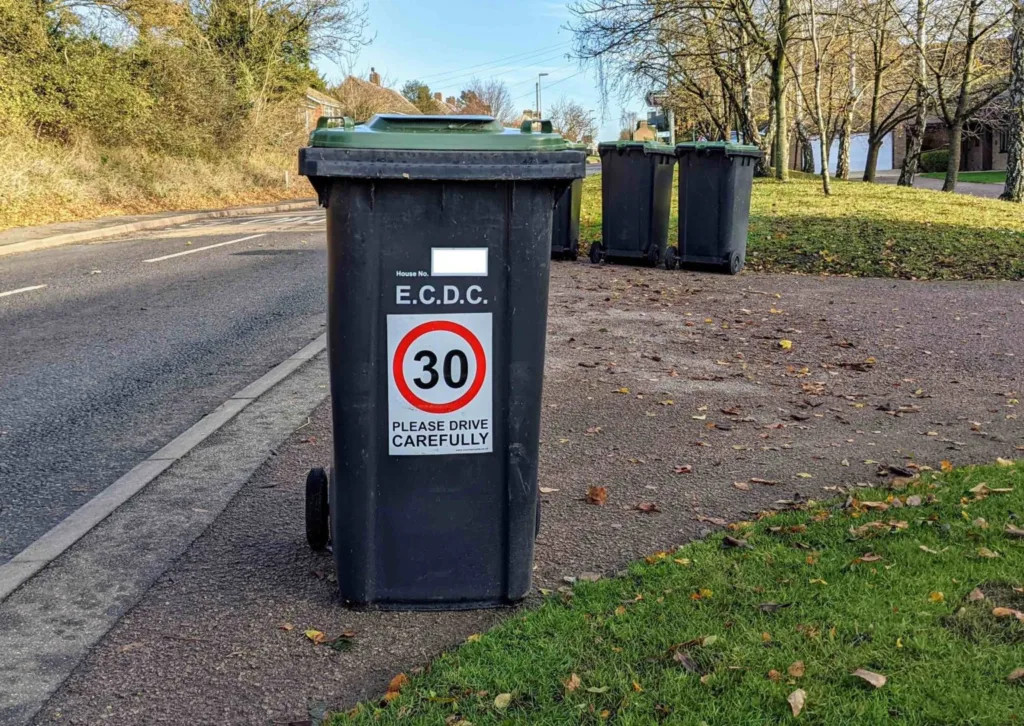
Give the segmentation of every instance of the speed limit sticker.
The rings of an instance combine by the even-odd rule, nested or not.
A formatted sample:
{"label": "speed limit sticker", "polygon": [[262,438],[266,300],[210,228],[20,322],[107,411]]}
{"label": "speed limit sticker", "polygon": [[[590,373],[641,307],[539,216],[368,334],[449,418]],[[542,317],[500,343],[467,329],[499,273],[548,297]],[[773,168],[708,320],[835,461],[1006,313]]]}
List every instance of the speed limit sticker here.
{"label": "speed limit sticker", "polygon": [[389,392],[389,454],[394,455],[430,455],[484,453],[493,451],[492,408],[492,315],[488,313],[439,315],[387,315],[387,328]]}

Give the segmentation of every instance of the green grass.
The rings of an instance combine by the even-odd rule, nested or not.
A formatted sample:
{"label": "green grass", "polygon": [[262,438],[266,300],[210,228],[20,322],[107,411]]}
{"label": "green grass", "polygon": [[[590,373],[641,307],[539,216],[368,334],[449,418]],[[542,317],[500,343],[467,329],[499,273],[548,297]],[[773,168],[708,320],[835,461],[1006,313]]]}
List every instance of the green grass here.
{"label": "green grass", "polygon": [[[879,184],[834,181],[832,197],[823,196],[819,180],[797,179],[784,184],[761,179],[754,181],[748,239],[747,268],[764,271],[922,279],[1024,279],[1024,207],[1010,202]],[[601,176],[596,175],[586,179],[581,217],[582,247],[601,239]],[[673,198],[669,244],[677,244],[677,205]]]}
{"label": "green grass", "polygon": [[[1006,180],[1006,171],[983,171],[981,172],[961,172],[957,175],[959,181],[976,183],[1005,184]],[[928,178],[937,179],[945,179],[945,172],[938,172],[936,173],[927,173],[920,175]]]}
{"label": "green grass", "polygon": [[[405,685],[390,703],[364,703],[346,715],[336,715],[332,724],[551,724],[701,724],[729,726],[798,722],[808,724],[1012,724],[1024,720],[1024,678],[1011,683],[1007,676],[1024,665],[1024,623],[991,613],[996,606],[1023,610],[1024,542],[1003,532],[1007,523],[1024,524],[1024,464],[972,467],[910,481],[902,490],[859,490],[856,504],[810,503],[800,511],[764,515],[758,522],[733,524],[733,530],[633,564],[623,578],[577,584],[572,592],[550,594],[539,608],[512,616],[498,627],[445,654]],[[886,502],[920,496],[924,505],[877,511],[863,506],[863,501]],[[806,692],[806,707],[797,721],[792,717],[786,698],[799,688]],[[887,676],[888,682],[877,690],[851,673],[860,668]],[[743,539],[750,547],[726,547],[725,535]],[[805,665],[803,676],[789,675],[788,668],[799,660]],[[976,494],[984,482],[989,489],[1012,488],[1013,492]],[[571,691],[564,684],[576,674],[580,685]],[[986,597],[975,601],[969,596],[977,587]]]}

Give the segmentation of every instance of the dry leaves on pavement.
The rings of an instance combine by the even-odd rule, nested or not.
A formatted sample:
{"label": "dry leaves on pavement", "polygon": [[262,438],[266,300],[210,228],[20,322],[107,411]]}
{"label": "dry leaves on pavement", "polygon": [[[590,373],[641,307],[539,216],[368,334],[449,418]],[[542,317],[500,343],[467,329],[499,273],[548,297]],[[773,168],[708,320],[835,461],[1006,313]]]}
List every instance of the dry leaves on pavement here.
{"label": "dry leaves on pavement", "polygon": [[608,497],[608,492],[606,487],[600,486],[592,486],[588,488],[586,499],[587,503],[600,506],[604,505],[607,501]]}

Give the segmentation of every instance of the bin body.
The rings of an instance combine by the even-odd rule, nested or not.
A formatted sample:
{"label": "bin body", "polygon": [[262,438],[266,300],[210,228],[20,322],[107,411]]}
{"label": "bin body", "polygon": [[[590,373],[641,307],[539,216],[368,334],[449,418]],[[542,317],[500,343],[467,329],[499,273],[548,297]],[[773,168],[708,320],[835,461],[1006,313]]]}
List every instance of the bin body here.
{"label": "bin body", "polygon": [[[584,154],[543,147],[552,133],[533,140],[539,149],[489,151],[480,137],[464,141],[469,150],[306,148],[300,151],[300,171],[310,177],[327,209],[328,271],[328,348],[334,436],[330,494],[331,536],[340,595],[347,605],[402,609],[455,609],[504,605],[522,598],[530,588],[536,518],[538,449],[553,207],[557,198],[585,168]],[[394,121],[398,128],[430,128],[430,116]],[[445,130],[444,137],[422,141],[429,147],[461,143]],[[444,130],[464,122],[472,129],[472,117],[442,117]],[[401,139],[357,139],[353,142],[398,145]]]}
{"label": "bin body", "polygon": [[647,142],[599,143],[602,171],[602,251],[604,258],[612,261],[636,260],[655,265],[664,257],[667,244],[673,180],[673,172],[676,158],[671,146]]}
{"label": "bin body", "polygon": [[560,197],[554,208],[551,253],[552,259],[577,259],[578,255],[580,231],[580,216],[583,188],[583,179],[577,179],[571,185]]}
{"label": "bin body", "polygon": [[754,168],[762,152],[756,147],[720,142],[697,142],[677,145],[676,150],[679,162],[678,229],[679,265],[691,269],[706,269],[735,274],[744,266],[749,220],[750,201]]}

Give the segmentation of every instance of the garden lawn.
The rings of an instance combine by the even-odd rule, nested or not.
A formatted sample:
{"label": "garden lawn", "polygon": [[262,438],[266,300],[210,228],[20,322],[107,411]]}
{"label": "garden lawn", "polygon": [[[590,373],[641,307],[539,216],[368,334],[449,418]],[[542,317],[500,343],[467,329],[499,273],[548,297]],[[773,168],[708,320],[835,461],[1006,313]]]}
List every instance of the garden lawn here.
{"label": "garden lawn", "polygon": [[[959,172],[957,181],[976,183],[1005,184],[1006,180],[1006,171],[982,171],[980,172]],[[943,172],[938,173],[926,173],[921,175],[925,177],[935,179],[945,179],[946,174]]]}
{"label": "garden lawn", "polygon": [[[474,724],[703,724],[729,726],[775,723],[834,724],[1011,724],[1024,717],[1024,529],[1024,477],[1024,464],[1001,461],[1001,465],[960,469],[892,482],[893,488],[863,489],[846,502],[796,504],[800,509],[764,515],[758,521],[734,523],[724,532],[633,564],[626,575],[549,594],[539,609],[517,613],[492,631],[474,637],[409,680],[398,674],[386,698],[334,716],[333,724]],[[862,668],[875,684],[853,673]]]}
{"label": "garden lawn", "polygon": [[[759,179],[754,182],[748,240],[747,267],[754,270],[921,279],[1024,279],[1024,206],[1003,201],[862,182],[833,182],[833,196],[823,196],[819,180],[794,180],[787,183]],[[581,216],[582,247],[601,239],[601,175],[586,179]],[[673,198],[669,244],[677,244],[677,202]]]}

